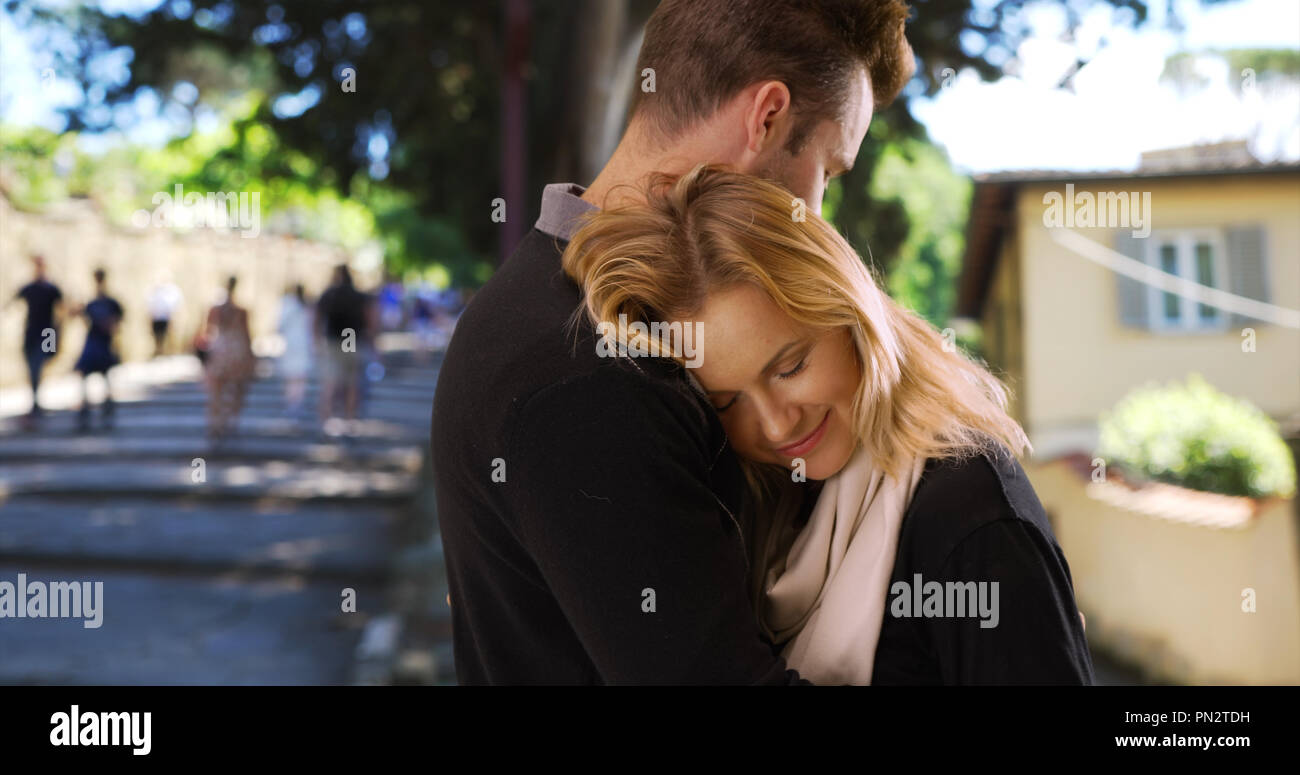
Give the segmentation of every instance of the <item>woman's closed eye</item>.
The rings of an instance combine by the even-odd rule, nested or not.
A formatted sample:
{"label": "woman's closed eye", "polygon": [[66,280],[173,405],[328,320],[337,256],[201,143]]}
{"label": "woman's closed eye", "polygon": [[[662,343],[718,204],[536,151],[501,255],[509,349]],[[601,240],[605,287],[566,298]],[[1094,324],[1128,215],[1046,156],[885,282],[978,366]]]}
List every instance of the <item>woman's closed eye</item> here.
{"label": "woman's closed eye", "polygon": [[[794,367],[785,372],[777,373],[776,378],[780,380],[788,380],[802,373],[809,365],[808,357],[805,355]],[[724,405],[714,407],[717,412],[722,413],[734,405],[741,395],[739,391]]]}
{"label": "woman's closed eye", "polygon": [[808,361],[807,356],[806,358],[801,359],[797,365],[789,371],[778,374],[778,378],[783,380],[792,378],[802,372],[807,367]]}

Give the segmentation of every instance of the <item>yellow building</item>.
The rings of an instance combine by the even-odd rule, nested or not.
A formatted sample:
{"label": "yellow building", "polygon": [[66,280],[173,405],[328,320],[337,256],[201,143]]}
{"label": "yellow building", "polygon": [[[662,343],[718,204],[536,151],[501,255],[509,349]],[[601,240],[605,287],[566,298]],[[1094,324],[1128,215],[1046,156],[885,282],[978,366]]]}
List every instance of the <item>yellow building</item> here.
{"label": "yellow building", "polygon": [[1035,172],[989,175],[975,180],[957,315],[981,322],[986,360],[1014,392],[1012,409],[1036,448],[1024,465],[1070,564],[1078,604],[1086,616],[1090,646],[1141,668],[1149,681],[1196,684],[1300,684],[1300,542],[1297,500],[1234,498],[1133,480],[1095,460],[1099,415],[1143,383],[1181,381],[1195,371],[1222,392],[1251,401],[1297,436],[1300,431],[1300,164],[1262,164],[1249,157],[1241,143],[1146,155],[1137,172],[1096,174]]}
{"label": "yellow building", "polygon": [[[1190,160],[1148,155],[1138,172],[1097,174],[1036,172],[992,175],[976,178],[956,314],[982,323],[986,360],[1014,391],[1013,409],[1041,457],[1095,448],[1098,416],[1134,388],[1150,381],[1165,383],[1198,371],[1221,392],[1247,399],[1281,423],[1300,413],[1300,326],[1237,315],[1144,285],[1084,257],[1060,242],[1067,232],[1201,284],[1292,311],[1300,309],[1300,164],[1263,164],[1200,155]],[[1073,227],[1056,222],[1054,209],[1075,215]],[[1094,203],[1091,227],[1085,213],[1089,199]],[[1060,204],[1069,193],[1076,204]]]}

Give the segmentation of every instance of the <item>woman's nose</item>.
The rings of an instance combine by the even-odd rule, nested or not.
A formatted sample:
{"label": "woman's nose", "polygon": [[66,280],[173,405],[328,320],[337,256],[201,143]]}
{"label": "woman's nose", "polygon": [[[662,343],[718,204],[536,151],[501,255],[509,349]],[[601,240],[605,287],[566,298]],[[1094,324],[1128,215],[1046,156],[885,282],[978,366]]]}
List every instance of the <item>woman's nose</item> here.
{"label": "woman's nose", "polygon": [[766,439],[773,447],[796,441],[790,437],[797,429],[799,414],[797,406],[766,396],[759,396],[755,401],[761,428]]}

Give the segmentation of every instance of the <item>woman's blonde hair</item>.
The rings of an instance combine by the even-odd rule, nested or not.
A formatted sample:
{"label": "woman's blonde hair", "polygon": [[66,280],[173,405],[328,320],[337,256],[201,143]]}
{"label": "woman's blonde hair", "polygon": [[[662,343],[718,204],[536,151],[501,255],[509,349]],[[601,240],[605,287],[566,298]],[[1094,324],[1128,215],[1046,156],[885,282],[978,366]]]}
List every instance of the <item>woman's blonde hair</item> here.
{"label": "woman's blonde hair", "polygon": [[[815,330],[849,329],[861,368],[860,386],[852,406],[855,435],[886,473],[897,476],[909,458],[953,458],[1009,450],[1020,456],[1031,447],[1022,427],[1006,413],[1007,389],[988,370],[949,345],[931,324],[889,298],[848,242],[823,218],[802,211],[801,202],[776,183],[702,164],[680,177],[657,175],[650,181],[644,202],[592,213],[563,253],[563,269],[584,291],[583,306],[574,312],[579,319],[584,312],[594,324],[616,325],[620,315],[647,323],[686,320],[703,307],[709,292],[745,282],[762,289],[790,318]],[[788,468],[742,461],[758,512],[784,498],[792,481]],[[656,342],[648,341],[641,346],[654,354]]]}

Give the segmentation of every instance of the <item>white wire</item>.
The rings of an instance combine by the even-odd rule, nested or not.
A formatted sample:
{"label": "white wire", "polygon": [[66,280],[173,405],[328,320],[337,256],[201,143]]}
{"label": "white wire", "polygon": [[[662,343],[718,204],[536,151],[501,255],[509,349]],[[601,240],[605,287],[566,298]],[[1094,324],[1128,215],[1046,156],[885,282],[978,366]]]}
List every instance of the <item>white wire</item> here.
{"label": "white wire", "polygon": [[1285,327],[1300,329],[1300,311],[1241,296],[1197,283],[1192,280],[1171,275],[1087,238],[1069,229],[1053,228],[1048,230],[1049,236],[1060,245],[1080,256],[1139,282],[1196,302]]}

